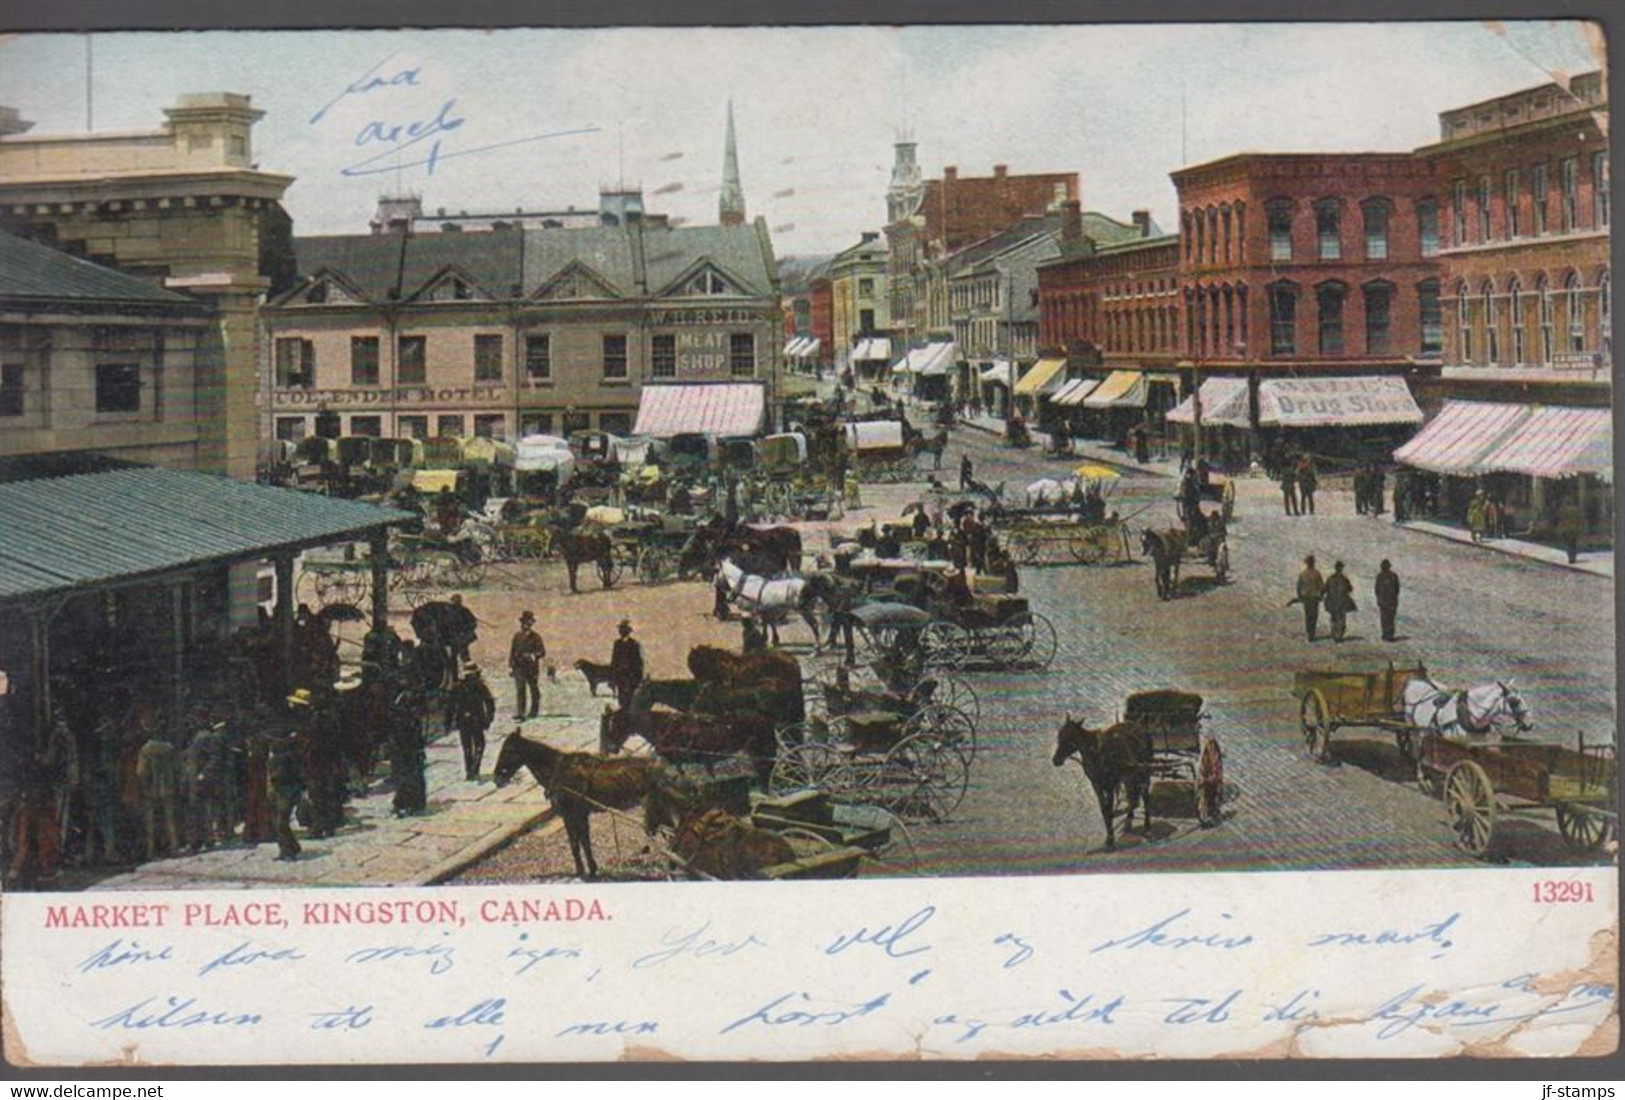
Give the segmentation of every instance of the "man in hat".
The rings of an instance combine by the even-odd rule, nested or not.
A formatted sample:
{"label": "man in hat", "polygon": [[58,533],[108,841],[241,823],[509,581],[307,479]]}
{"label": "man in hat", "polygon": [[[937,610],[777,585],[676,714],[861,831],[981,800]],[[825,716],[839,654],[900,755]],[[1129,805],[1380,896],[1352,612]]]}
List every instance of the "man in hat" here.
{"label": "man in hat", "polygon": [[486,745],[486,732],[494,721],[496,708],[493,696],[485,682],[477,665],[470,663],[465,665],[463,678],[453,687],[448,705],[451,724],[458,730],[465,766],[465,778],[469,781],[477,781]]}
{"label": "man in hat", "polygon": [[1396,641],[1396,618],[1401,587],[1398,575],[1394,572],[1390,561],[1385,559],[1380,563],[1379,572],[1373,585],[1381,623],[1382,640],[1386,642]]}
{"label": "man in hat", "polygon": [[1335,561],[1333,574],[1325,581],[1324,596],[1325,607],[1330,617],[1332,640],[1340,643],[1346,635],[1347,615],[1357,610],[1352,595],[1353,588],[1352,583],[1344,571],[1344,562]]}
{"label": "man in hat", "polygon": [[423,811],[427,800],[425,772],[427,762],[423,735],[425,694],[420,688],[412,687],[402,693],[391,712],[389,752],[391,777],[394,787],[392,809],[395,817],[403,817]]}
{"label": "man in hat", "polygon": [[514,636],[510,645],[509,666],[515,682],[516,696],[515,719],[536,718],[539,711],[539,678],[540,662],[546,655],[545,643],[534,629],[535,615],[527,609],[520,616],[520,629]]}
{"label": "man in hat", "polygon": [[1325,583],[1323,577],[1317,570],[1314,555],[1307,555],[1304,560],[1304,567],[1297,580],[1296,597],[1287,604],[1301,603],[1303,607],[1306,638],[1311,642],[1316,640],[1319,613],[1321,601],[1325,594]]}
{"label": "man in hat", "polygon": [[[302,849],[293,831],[293,817],[306,786],[300,747],[294,734],[265,736],[271,750],[268,769],[273,799],[273,825],[279,851],[277,859],[287,861],[296,860]],[[313,707],[313,695],[308,689],[299,688],[286,699],[290,716],[299,724],[308,720],[301,714]]]}
{"label": "man in hat", "polygon": [[610,663],[611,679],[617,698],[617,705],[623,710],[630,706],[634,693],[644,677],[644,661],[640,643],[632,637],[632,626],[629,620],[622,620],[618,626],[618,637],[613,645]]}

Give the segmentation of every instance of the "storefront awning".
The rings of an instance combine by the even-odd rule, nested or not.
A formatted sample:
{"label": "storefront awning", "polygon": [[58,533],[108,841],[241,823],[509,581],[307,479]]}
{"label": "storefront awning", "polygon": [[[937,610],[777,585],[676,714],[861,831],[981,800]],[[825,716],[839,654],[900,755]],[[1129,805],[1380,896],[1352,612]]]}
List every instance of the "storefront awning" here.
{"label": "storefront awning", "polygon": [[[1248,402],[1248,384],[1246,379],[1216,376],[1203,379],[1199,390],[1202,408],[1202,424],[1216,426],[1249,427]],[[1193,394],[1167,413],[1166,420],[1173,423],[1194,424],[1196,398]]]}
{"label": "storefront awning", "polygon": [[684,434],[703,434],[724,437],[753,436],[762,429],[765,412],[764,390],[759,383],[696,383],[688,384],[644,385],[633,434],[662,439]]}
{"label": "storefront awning", "polygon": [[1488,471],[1505,471],[1543,478],[1590,474],[1612,479],[1612,426],[1610,409],[1548,406],[1538,408],[1498,447],[1482,460],[1481,469]]}
{"label": "storefront awning", "polygon": [[1045,392],[1050,383],[1058,379],[1064,381],[1066,361],[1063,357],[1054,359],[1041,359],[1023,375],[1014,388],[1014,393],[1019,396],[1035,396]]}
{"label": "storefront awning", "polygon": [[1014,369],[1013,364],[1007,360],[998,360],[980,371],[979,375],[981,383],[1009,387],[1013,384]]}
{"label": "storefront awning", "polygon": [[1259,422],[1261,426],[1300,427],[1338,426],[1362,426],[1419,423],[1424,419],[1404,379],[1396,376],[1361,376],[1355,377],[1270,379],[1259,383]]}
{"label": "storefront awning", "polygon": [[1480,472],[1482,459],[1510,436],[1534,411],[1532,407],[1518,404],[1460,401],[1446,401],[1438,415],[1410,440],[1394,452],[1395,460],[1406,465],[1444,475],[1464,476]]}
{"label": "storefront awning", "polygon": [[1098,379],[1081,379],[1068,382],[1050,398],[1052,405],[1063,407],[1077,407],[1082,405],[1085,399],[1100,384]]}
{"label": "storefront awning", "polygon": [[1147,402],[1149,388],[1142,371],[1112,371],[1103,382],[1083,400],[1084,407],[1091,408],[1124,407],[1143,408]]}
{"label": "storefront awning", "polygon": [[938,342],[909,350],[892,368],[892,373],[911,373],[921,375],[946,375],[957,354],[956,344],[950,342]]}
{"label": "storefront awning", "polygon": [[142,466],[0,483],[0,515],[5,517],[0,547],[0,600],[123,582],[204,565],[258,559],[278,550],[294,550],[350,538],[413,518],[402,511],[197,472]]}
{"label": "storefront awning", "polygon": [[848,448],[854,451],[900,450],[905,446],[902,425],[900,421],[878,420],[850,422],[844,425],[845,438]]}
{"label": "storefront awning", "polygon": [[861,341],[853,351],[851,358],[855,361],[889,360],[891,353],[890,340],[886,338],[870,338]]}

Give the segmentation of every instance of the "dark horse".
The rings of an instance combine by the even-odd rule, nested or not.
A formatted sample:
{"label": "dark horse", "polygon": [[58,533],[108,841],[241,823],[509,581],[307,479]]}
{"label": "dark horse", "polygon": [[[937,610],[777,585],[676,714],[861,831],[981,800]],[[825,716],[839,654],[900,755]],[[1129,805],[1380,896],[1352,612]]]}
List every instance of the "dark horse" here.
{"label": "dark horse", "polygon": [[503,741],[492,776],[498,787],[507,784],[521,768],[528,768],[564,822],[578,876],[595,880],[599,873],[591,847],[590,814],[602,810],[626,810],[643,805],[654,786],[654,761],[646,757],[606,757],[584,752],[566,752],[537,741],[527,740],[516,730]]}
{"label": "dark horse", "polygon": [[1163,600],[1170,599],[1178,586],[1180,565],[1185,553],[1186,543],[1186,532],[1176,528],[1159,531],[1147,527],[1142,534],[1142,552],[1153,559],[1155,570],[1155,584],[1158,597]]}
{"label": "dark horse", "polygon": [[554,547],[563,556],[567,569],[571,593],[579,592],[577,575],[580,565],[590,563],[596,566],[603,588],[610,588],[613,582],[612,555],[611,541],[607,533],[590,525],[573,528],[554,526]]}
{"label": "dark horse", "polygon": [[619,753],[634,732],[644,739],[661,759],[676,765],[700,764],[710,773],[718,762],[744,753],[751,759],[759,784],[765,787],[776,757],[775,721],[768,715],[748,712],[705,714],[677,711],[640,710],[635,705],[619,711],[606,708],[600,726],[600,749],[608,754]]}
{"label": "dark horse", "polygon": [[769,577],[800,570],[803,554],[802,535],[791,526],[758,526],[738,525],[730,532],[723,518],[715,517],[697,528],[681,555],[684,568],[714,574],[723,558],[731,556],[750,573]]}
{"label": "dark horse", "polygon": [[1150,826],[1150,788],[1152,753],[1150,728],[1140,723],[1121,722],[1103,730],[1088,730],[1068,714],[1058,732],[1052,764],[1058,767],[1075,754],[1094,790],[1106,829],[1106,848],[1115,848],[1115,810],[1118,791],[1122,788],[1126,799],[1125,830],[1131,824],[1136,806],[1144,806],[1145,828]]}

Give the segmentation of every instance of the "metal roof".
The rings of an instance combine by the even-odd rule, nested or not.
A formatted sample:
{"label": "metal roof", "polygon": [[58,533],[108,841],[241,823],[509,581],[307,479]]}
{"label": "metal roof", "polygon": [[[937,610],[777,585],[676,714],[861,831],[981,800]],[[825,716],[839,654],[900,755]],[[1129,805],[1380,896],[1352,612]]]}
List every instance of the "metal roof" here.
{"label": "metal roof", "polygon": [[206,308],[198,301],[155,285],[150,282],[8,233],[0,232],[0,299],[16,299],[70,301],[77,303],[100,302],[188,308],[201,312]]}
{"label": "metal roof", "polygon": [[0,483],[0,514],[5,517],[4,537],[0,539],[0,600],[126,580],[214,562],[255,558],[276,549],[320,544],[411,518],[401,511],[189,471],[148,467],[133,468]]}

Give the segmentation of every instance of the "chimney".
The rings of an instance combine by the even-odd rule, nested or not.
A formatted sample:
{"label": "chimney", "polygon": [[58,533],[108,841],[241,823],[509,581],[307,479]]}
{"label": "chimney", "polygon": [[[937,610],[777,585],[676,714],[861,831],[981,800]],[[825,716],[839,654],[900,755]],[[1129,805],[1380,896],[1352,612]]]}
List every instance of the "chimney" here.
{"label": "chimney", "polygon": [[1145,238],[1150,237],[1151,227],[1150,211],[1141,209],[1133,211],[1132,216],[1133,224],[1138,228],[1140,237]]}
{"label": "chimney", "polygon": [[0,137],[10,136],[24,133],[33,127],[34,123],[21,117],[20,113],[16,108],[8,107],[0,107]]}
{"label": "chimney", "polygon": [[1008,173],[1008,165],[1002,164],[997,164],[993,166],[993,172],[994,178],[999,179],[1005,178]]}
{"label": "chimney", "polygon": [[866,231],[861,234],[861,239],[860,243],[865,243],[877,240],[879,235],[878,232]]}
{"label": "chimney", "polygon": [[1081,203],[1077,200],[1065,200],[1061,205],[1062,209],[1061,228],[1061,238],[1063,242],[1068,243],[1079,241],[1083,236],[1081,212]]}
{"label": "chimney", "polygon": [[943,170],[943,175],[944,181],[953,181],[957,179],[957,166],[946,166]]}

